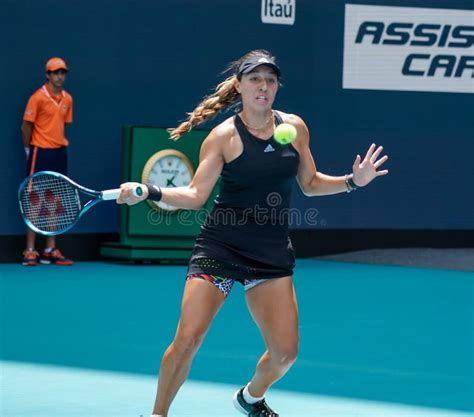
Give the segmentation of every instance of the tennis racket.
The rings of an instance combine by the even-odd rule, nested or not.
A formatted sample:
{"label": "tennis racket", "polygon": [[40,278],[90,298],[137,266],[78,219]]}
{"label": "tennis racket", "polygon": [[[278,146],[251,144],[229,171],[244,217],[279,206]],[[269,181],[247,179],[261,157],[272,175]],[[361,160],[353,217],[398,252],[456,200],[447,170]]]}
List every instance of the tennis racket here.
{"label": "tennis racket", "polygon": [[[91,190],[76,183],[67,177],[59,173],[51,171],[40,171],[26,178],[21,184],[18,191],[18,196],[21,214],[27,226],[37,233],[48,236],[57,235],[65,232],[72,228],[87,211],[99,202],[118,199],[121,189],[115,189],[99,191]],[[135,196],[140,196],[144,193],[141,187],[137,187],[134,191]]]}

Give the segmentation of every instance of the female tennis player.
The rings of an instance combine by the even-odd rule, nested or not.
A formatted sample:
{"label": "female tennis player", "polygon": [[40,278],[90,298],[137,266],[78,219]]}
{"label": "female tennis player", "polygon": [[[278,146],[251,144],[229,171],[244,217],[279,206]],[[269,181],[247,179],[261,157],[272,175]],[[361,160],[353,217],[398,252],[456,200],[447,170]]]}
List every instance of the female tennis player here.
{"label": "female tennis player", "polygon": [[[214,317],[224,302],[236,281],[244,286],[248,308],[262,335],[266,347],[249,382],[236,392],[233,399],[235,407],[245,415],[256,417],[278,417],[265,401],[265,394],[271,385],[284,375],[296,359],[299,339],[297,302],[293,285],[294,252],[288,233],[288,214],[293,179],[296,178],[304,194],[308,196],[317,196],[348,192],[367,185],[376,177],[386,175],[389,171],[377,169],[387,160],[387,156],[380,157],[383,149],[372,144],[363,159],[357,154],[350,174],[343,176],[329,176],[318,171],[310,151],[308,129],[301,117],[272,109],[279,86],[281,71],[273,56],[265,50],[253,50],[229,66],[231,76],[217,86],[214,93],[206,97],[189,115],[188,119],[170,132],[173,139],[177,139],[194,127],[215,116],[221,111],[240,104],[240,111],[214,128],[203,142],[200,153],[200,162],[194,177],[188,187],[167,188],[145,185],[145,194],[139,198],[132,193],[138,183],[122,183],[122,191],[117,203],[135,204],[146,198],[162,201],[176,207],[191,209],[201,208],[209,197],[217,181],[221,177],[220,191],[196,241],[189,265],[182,303],[181,315],[175,338],[164,354],[160,370],[157,394],[152,417],[167,417],[171,403],[187,377],[192,361]],[[292,144],[280,145],[273,137],[275,127],[282,123],[289,123],[296,127],[297,135]]]}

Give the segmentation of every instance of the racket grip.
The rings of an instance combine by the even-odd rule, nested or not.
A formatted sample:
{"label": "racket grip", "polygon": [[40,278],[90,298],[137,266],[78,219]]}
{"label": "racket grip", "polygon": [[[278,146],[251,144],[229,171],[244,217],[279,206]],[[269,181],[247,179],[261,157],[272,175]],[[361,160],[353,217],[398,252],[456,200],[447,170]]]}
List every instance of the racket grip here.
{"label": "racket grip", "polygon": [[111,190],[106,190],[102,191],[102,200],[115,200],[120,196],[121,190],[122,189],[109,189]]}
{"label": "racket grip", "polygon": [[[109,189],[111,190],[106,190],[102,191],[102,200],[115,200],[120,196],[121,190],[122,189]],[[135,197],[139,197],[143,195],[143,190],[142,186],[139,186],[135,187],[134,192],[133,192]]]}
{"label": "racket grip", "polygon": [[134,190],[134,196],[139,197],[141,197],[143,194],[143,186],[139,185],[141,186],[137,186]]}

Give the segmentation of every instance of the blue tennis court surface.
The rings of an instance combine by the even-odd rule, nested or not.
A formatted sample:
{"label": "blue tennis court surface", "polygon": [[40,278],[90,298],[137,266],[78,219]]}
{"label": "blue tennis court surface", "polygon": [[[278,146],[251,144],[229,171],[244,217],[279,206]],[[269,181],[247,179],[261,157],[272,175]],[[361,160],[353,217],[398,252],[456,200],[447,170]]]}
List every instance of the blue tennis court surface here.
{"label": "blue tennis court surface", "polygon": [[[473,394],[474,358],[473,273],[443,270],[299,260],[294,279],[300,306],[301,343],[299,358],[289,374],[271,389],[268,395],[269,403],[284,417],[449,417],[474,416]],[[163,351],[172,339],[178,318],[185,271],[184,266],[142,266],[107,263],[78,263],[72,267],[42,266],[27,268],[11,264],[0,265],[0,416],[5,417],[149,417],[156,387],[156,376]],[[248,381],[264,348],[259,335],[246,309],[242,288],[236,286],[217,318],[194,362],[189,380],[180,392],[170,412],[170,416],[224,417],[240,415],[231,407],[233,391]]]}

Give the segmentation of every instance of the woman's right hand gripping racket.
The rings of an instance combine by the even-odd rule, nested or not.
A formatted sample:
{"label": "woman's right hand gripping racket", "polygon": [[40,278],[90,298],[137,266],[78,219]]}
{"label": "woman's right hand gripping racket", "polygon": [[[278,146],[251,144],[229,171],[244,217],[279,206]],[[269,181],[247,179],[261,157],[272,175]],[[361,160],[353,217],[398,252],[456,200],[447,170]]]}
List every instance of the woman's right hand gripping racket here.
{"label": "woman's right hand gripping racket", "polygon": [[[40,171],[26,178],[19,187],[18,195],[21,214],[27,226],[34,231],[43,235],[57,235],[65,232],[72,228],[86,211],[99,202],[118,199],[122,189],[116,189],[100,191],[91,190],[76,183],[64,175],[51,171]],[[143,189],[138,185],[134,191],[135,196],[140,197],[143,193]]]}

